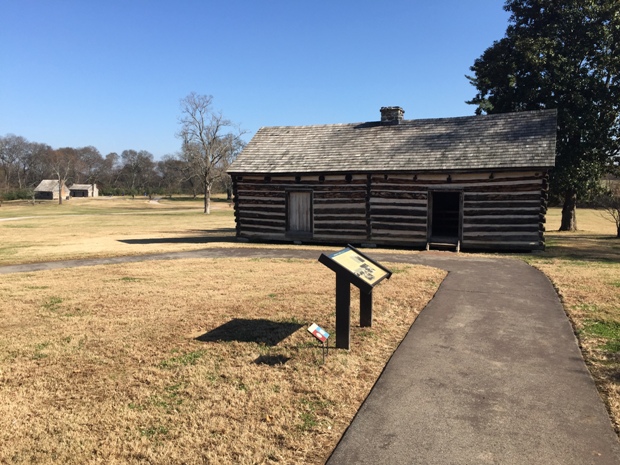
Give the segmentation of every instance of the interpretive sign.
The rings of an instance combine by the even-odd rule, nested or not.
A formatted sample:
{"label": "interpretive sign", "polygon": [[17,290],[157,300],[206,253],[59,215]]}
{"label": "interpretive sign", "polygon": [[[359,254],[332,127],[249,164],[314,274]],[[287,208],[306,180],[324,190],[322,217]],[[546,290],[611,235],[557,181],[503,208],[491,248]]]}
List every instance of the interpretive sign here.
{"label": "interpretive sign", "polygon": [[354,248],[349,247],[328,256],[330,258],[351,273],[360,278],[373,287],[391,274],[391,272],[363,255]]}
{"label": "interpretive sign", "polygon": [[329,255],[321,254],[319,261],[336,273],[336,347],[350,349],[350,284],[354,285],[360,289],[360,327],[367,327],[372,326],[372,289],[384,279],[389,279],[392,272],[348,244],[347,247]]}
{"label": "interpretive sign", "polygon": [[319,257],[319,261],[337,273],[343,273],[348,275],[349,282],[357,287],[361,290],[367,293],[371,292],[373,287],[380,283],[384,279],[388,279],[392,274],[390,270],[384,267],[349,244],[346,248],[328,255],[323,254]]}

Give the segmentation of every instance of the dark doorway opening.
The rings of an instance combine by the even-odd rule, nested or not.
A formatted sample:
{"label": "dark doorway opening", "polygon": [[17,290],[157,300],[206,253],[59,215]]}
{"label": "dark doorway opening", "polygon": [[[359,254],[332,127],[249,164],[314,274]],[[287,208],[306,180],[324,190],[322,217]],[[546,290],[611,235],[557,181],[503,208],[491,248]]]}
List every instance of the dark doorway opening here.
{"label": "dark doorway opening", "polygon": [[460,213],[460,192],[432,192],[432,198],[431,241],[443,240],[456,243],[459,239]]}

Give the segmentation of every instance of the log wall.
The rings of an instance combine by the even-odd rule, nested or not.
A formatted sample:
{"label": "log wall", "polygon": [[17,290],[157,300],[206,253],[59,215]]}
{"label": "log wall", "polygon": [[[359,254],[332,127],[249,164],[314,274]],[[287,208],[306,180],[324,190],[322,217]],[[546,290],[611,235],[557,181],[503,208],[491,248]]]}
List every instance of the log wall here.
{"label": "log wall", "polygon": [[413,247],[424,247],[427,241],[428,203],[428,189],[417,176],[404,174],[402,175],[371,175],[370,205],[369,212],[371,227],[371,237],[367,240],[383,244],[401,244],[405,243]]}
{"label": "log wall", "polygon": [[303,239],[307,242],[340,243],[373,243],[379,245],[399,245],[417,248],[426,246],[429,236],[429,196],[435,191],[448,191],[459,192],[461,196],[460,233],[461,248],[493,250],[506,249],[532,250],[544,248],[544,226],[547,203],[548,175],[542,171],[449,173],[427,174],[418,173],[285,176],[234,176],[233,185],[237,233],[239,237],[262,240],[294,240],[295,236],[287,231],[287,192],[299,190],[312,190],[312,236]]}

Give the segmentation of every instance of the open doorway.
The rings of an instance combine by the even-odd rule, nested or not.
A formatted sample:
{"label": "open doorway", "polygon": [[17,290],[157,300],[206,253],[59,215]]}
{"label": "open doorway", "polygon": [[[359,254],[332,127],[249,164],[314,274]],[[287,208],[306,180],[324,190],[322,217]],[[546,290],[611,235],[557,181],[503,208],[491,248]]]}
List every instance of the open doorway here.
{"label": "open doorway", "polygon": [[435,192],[430,192],[431,198],[430,227],[429,242],[436,243],[457,244],[460,238],[461,198],[461,192],[440,191]]}

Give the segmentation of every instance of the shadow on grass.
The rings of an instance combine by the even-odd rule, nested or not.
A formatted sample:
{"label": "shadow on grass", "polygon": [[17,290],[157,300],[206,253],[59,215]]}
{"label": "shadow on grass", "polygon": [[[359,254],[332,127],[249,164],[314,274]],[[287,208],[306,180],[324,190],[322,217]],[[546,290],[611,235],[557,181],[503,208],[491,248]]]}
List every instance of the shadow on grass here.
{"label": "shadow on grass", "polygon": [[286,322],[279,322],[263,319],[234,319],[196,338],[196,340],[204,342],[252,342],[272,346],[276,345],[300,329],[303,325],[298,323]]}
{"label": "shadow on grass", "polygon": [[260,365],[267,365],[271,366],[282,365],[286,363],[290,358],[283,355],[260,355],[254,362],[255,364]]}
{"label": "shadow on grass", "polygon": [[[204,196],[191,197],[193,196],[184,196],[178,197],[174,196],[170,197],[166,196],[163,196],[159,199],[172,202],[180,202],[197,203],[204,204]],[[211,197],[210,199],[211,203],[231,203],[232,201],[231,199],[227,199],[223,197]]]}
{"label": "shadow on grass", "polygon": [[[196,244],[218,242],[236,242],[235,232],[235,228],[217,228],[219,229],[206,230],[204,231],[205,235],[180,237],[158,238],[130,239],[118,240],[120,242],[131,245],[160,244]],[[216,233],[211,236],[210,233]]]}
{"label": "shadow on grass", "polygon": [[614,236],[590,234],[583,234],[578,233],[547,233],[547,247],[545,251],[532,257],[532,260],[550,258],[569,261],[595,262],[608,263],[616,263],[620,262],[620,239]]}

